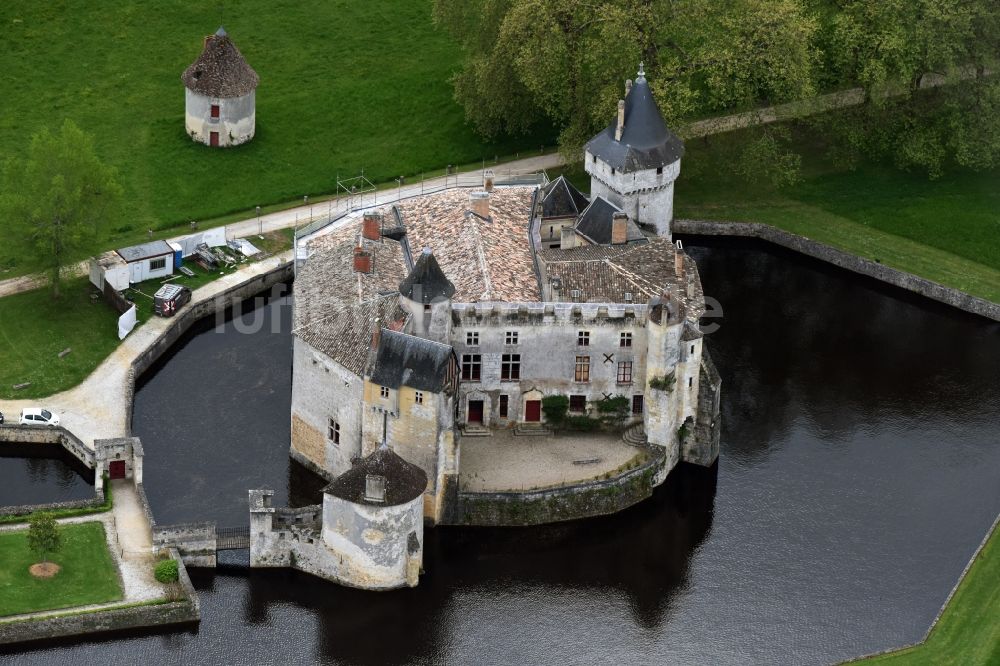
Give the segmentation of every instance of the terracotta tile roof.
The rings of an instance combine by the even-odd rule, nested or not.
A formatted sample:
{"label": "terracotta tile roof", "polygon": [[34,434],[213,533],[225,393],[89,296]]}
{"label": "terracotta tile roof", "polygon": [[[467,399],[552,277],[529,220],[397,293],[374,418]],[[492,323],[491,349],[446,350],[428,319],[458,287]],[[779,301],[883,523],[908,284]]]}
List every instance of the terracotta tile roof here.
{"label": "terracotta tile roof", "polygon": [[[633,303],[644,303],[664,293],[670,293],[675,300],[688,306],[687,312],[691,316],[700,316],[702,293],[695,263],[688,255],[684,256],[684,278],[676,278],[674,266],[676,248],[667,239],[651,238],[648,243],[618,246],[595,246],[562,250],[546,250],[539,253],[547,281],[558,277],[561,283],[560,300],[569,301],[608,303],[623,303],[625,293],[631,293]],[[694,272],[695,293],[687,298],[687,274]],[[580,290],[579,299],[572,298],[572,290]]]}
{"label": "terracotta tile roof", "polygon": [[469,190],[453,190],[413,199],[398,205],[413,253],[430,246],[442,270],[456,288],[455,302],[500,301],[541,301],[528,233],[533,187],[496,187],[490,195],[490,216],[487,220],[470,211]]}
{"label": "terracotta tile roof", "polygon": [[295,286],[295,303],[293,332],[301,339],[355,373],[362,374],[366,365],[373,331],[379,326],[391,326],[405,318],[405,312],[398,306],[398,284],[406,275],[407,269],[401,245],[396,240],[384,239],[380,242],[366,242],[365,249],[372,253],[372,274],[354,273],[353,251],[357,241],[357,228],[352,225],[332,232],[313,241],[310,246],[312,254],[299,271]]}

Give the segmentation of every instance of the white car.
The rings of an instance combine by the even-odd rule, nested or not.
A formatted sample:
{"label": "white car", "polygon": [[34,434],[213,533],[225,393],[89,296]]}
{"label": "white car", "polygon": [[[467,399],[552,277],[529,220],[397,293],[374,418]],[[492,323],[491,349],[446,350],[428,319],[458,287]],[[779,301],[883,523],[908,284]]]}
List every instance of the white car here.
{"label": "white car", "polygon": [[60,422],[59,416],[43,408],[26,408],[21,410],[19,423],[22,425],[35,425],[58,426]]}

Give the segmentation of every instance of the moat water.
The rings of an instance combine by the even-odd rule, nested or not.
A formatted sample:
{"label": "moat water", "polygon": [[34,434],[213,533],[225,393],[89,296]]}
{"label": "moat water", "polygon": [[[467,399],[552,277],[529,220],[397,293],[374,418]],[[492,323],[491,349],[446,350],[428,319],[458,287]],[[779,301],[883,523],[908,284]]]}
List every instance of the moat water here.
{"label": "moat water", "polygon": [[[723,304],[724,316],[707,343],[724,380],[722,454],[715,470],[679,466],[651,500],[613,517],[527,530],[437,528],[426,533],[425,572],[417,589],[382,594],[349,590],[289,571],[251,571],[234,566],[194,573],[204,615],[199,630],[46,647],[13,656],[19,664],[124,662],[203,663],[715,663],[822,664],[920,639],[1000,508],[1000,327],[761,243],[691,239],[685,245],[698,261],[707,293]],[[286,299],[274,298],[262,309],[264,330],[246,335],[207,321],[146,377],[137,394],[133,424],[146,449],[146,490],[159,523],[213,519],[224,525],[246,524],[246,490],[261,485],[277,489],[279,502],[316,502],[322,482],[287,460],[291,352]]]}

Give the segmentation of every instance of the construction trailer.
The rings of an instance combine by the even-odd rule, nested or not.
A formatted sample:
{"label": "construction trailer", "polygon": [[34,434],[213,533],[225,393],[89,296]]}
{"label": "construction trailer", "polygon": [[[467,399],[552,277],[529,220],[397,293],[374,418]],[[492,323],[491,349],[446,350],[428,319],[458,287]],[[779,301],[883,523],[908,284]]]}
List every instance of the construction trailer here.
{"label": "construction trailer", "polygon": [[167,241],[159,240],[135,246],[123,248],[116,251],[129,267],[129,283],[134,284],[148,280],[166,277],[173,274],[176,262],[175,250]]}

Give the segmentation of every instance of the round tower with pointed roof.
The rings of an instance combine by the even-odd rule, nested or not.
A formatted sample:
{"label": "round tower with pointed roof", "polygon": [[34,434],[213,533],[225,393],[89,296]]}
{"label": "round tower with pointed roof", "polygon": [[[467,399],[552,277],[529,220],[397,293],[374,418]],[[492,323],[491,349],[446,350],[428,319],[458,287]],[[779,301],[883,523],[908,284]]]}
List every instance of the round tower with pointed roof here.
{"label": "round tower with pointed roof", "polygon": [[585,151],[585,170],[591,177],[591,198],[603,197],[619,206],[636,222],[654,230],[660,236],[671,238],[670,225],[673,215],[673,185],[680,173],[680,163],[684,150],[683,142],[666,127],[640,63],[638,75],[634,85],[627,81],[625,98],[619,102],[617,115],[611,124],[587,143]]}
{"label": "round tower with pointed roof", "polygon": [[193,140],[215,147],[235,146],[251,140],[255,132],[255,91],[259,81],[258,75],[248,64],[225,30],[221,26],[214,34],[206,37],[201,55],[183,72],[182,79],[186,89],[185,119],[186,131]]}

